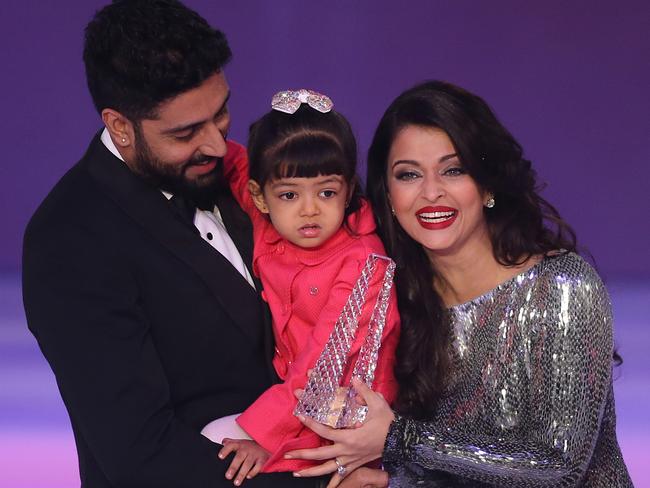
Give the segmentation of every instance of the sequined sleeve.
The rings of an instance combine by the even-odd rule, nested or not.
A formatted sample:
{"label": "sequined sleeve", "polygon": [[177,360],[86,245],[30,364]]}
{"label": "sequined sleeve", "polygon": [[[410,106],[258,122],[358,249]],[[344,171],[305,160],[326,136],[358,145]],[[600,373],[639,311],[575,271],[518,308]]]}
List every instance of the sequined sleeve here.
{"label": "sequined sleeve", "polygon": [[500,338],[484,337],[483,350],[495,350],[495,355],[478,356],[484,363],[475,367],[482,377],[471,386],[474,391],[443,406],[443,411],[431,421],[417,421],[398,416],[390,429],[384,452],[384,465],[391,475],[391,487],[411,486],[414,479],[422,479],[421,486],[430,486],[426,480],[447,475],[460,482],[457,486],[475,486],[476,482],[507,486],[545,487],[550,486],[576,486],[585,475],[599,434],[603,411],[611,393],[612,323],[611,308],[608,295],[596,272],[576,254],[570,254],[556,259],[555,265],[529,280],[522,279],[518,289],[510,291],[501,316],[488,316],[497,319],[496,332],[503,335],[503,347],[499,347]]}

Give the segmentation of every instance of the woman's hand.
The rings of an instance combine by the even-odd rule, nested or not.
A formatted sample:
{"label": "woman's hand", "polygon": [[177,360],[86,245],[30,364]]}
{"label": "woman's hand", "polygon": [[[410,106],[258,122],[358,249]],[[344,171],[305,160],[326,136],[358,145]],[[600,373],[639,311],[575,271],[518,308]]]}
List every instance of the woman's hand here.
{"label": "woman's hand", "polygon": [[[369,462],[381,457],[389,427],[395,417],[390,407],[381,395],[372,391],[361,381],[354,377],[352,385],[368,407],[368,411],[365,422],[361,426],[351,429],[334,429],[304,417],[298,417],[306,426],[323,438],[332,441],[332,445],[316,448],[291,451],[285,454],[286,459],[328,460],[320,465],[294,473],[297,476],[305,477],[318,476],[337,472],[339,464],[345,468],[345,472],[349,473]],[[341,481],[342,477],[337,473],[327,487],[337,486]]]}
{"label": "woman's hand", "polygon": [[236,453],[225,475],[226,478],[230,480],[234,478],[234,484],[239,487],[245,479],[250,479],[257,475],[270,456],[271,454],[254,441],[242,439],[233,439],[223,438],[223,447],[218,454],[219,459],[225,459],[232,451]]}

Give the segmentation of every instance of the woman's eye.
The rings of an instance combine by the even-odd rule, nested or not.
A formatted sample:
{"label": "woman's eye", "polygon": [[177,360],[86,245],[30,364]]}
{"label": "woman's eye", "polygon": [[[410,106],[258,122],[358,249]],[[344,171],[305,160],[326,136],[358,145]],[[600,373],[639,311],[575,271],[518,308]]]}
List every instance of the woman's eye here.
{"label": "woman's eye", "polygon": [[420,175],[414,171],[401,171],[397,173],[396,172],[395,177],[396,179],[402,181],[406,181],[413,180],[419,177]]}
{"label": "woman's eye", "polygon": [[294,192],[284,192],[279,195],[279,198],[285,200],[291,200],[295,199],[296,195]]}
{"label": "woman's eye", "polygon": [[321,197],[327,198],[331,198],[335,196],[336,195],[336,191],[332,190],[324,190],[320,192]]}
{"label": "woman's eye", "polygon": [[448,176],[458,176],[462,175],[466,173],[464,169],[461,167],[451,167],[443,171],[443,175]]}

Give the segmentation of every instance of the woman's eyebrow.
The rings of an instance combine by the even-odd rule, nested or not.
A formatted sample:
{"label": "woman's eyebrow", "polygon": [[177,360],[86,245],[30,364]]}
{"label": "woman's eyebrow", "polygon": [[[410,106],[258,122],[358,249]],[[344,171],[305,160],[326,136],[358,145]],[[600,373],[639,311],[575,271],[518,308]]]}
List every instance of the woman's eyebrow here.
{"label": "woman's eyebrow", "polygon": [[[420,164],[418,161],[409,159],[405,159],[401,160],[396,160],[392,165],[392,169],[401,164],[413,165],[420,166]],[[443,163],[455,157],[459,157],[457,153],[451,153],[440,157],[437,164]]]}

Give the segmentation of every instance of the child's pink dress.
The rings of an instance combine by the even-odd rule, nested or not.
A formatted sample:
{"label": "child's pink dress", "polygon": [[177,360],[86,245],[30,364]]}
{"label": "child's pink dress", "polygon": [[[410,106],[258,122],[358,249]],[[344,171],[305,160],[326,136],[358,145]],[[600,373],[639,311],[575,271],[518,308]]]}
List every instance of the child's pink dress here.
{"label": "child's pink dress", "polygon": [[[300,248],[279,235],[266,215],[257,210],[248,191],[248,161],[245,147],[228,140],[228,152],[224,162],[224,170],[234,195],[253,222],[254,242],[253,272],[259,277],[264,289],[262,296],[271,309],[276,347],[273,362],[276,372],[283,382],[270,387],[244,412],[237,418],[237,423],[259,444],[273,454],[262,471],[293,471],[314,465],[311,461],[282,459],[287,450],[320,446],[327,443],[301,424],[292,413],[297,402],[293,391],[306,385],[307,371],[314,366],[369,255],[373,253],[385,255],[384,247],[375,232],[375,223],[369,204],[364,200],[361,209],[347,218],[348,229],[344,226],[326,242],[317,248]],[[396,298],[393,289],[388,307],[373,389],[382,393],[388,402],[394,401],[397,390],[393,367],[399,335],[399,320]],[[366,304],[360,317],[356,339],[351,349],[349,364],[353,364],[365,337],[370,316],[382,283],[383,271],[375,274],[369,287]],[[345,381],[349,380],[351,371],[347,371]]]}

